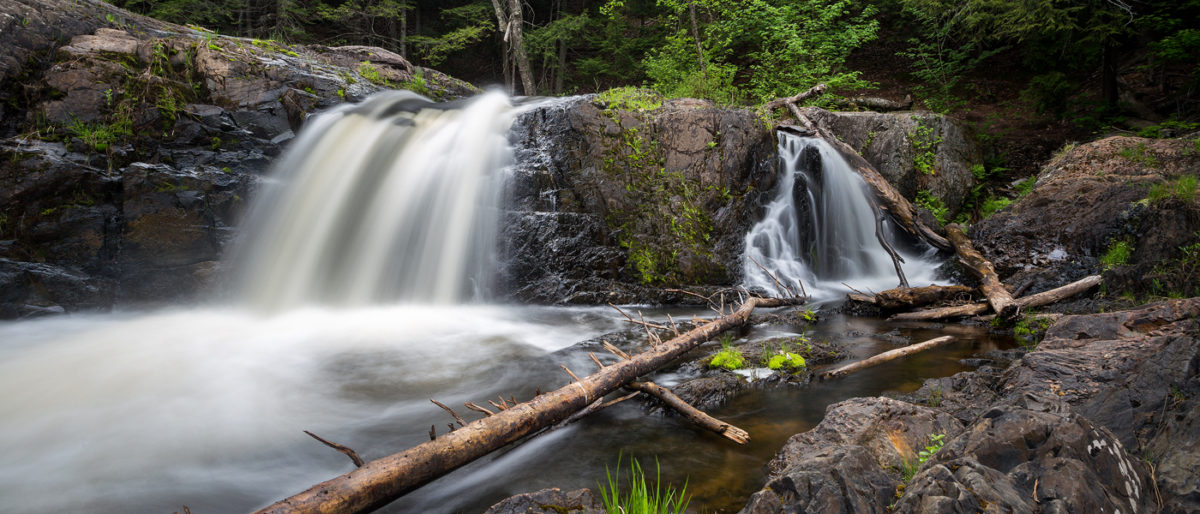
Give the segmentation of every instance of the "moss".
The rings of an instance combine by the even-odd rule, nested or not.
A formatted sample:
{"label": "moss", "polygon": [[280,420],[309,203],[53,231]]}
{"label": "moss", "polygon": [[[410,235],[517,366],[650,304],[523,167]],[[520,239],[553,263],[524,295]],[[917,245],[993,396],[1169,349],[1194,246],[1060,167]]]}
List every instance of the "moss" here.
{"label": "moss", "polygon": [[1136,146],[1128,147],[1121,149],[1118,154],[1128,160],[1136,164],[1151,168],[1159,168],[1159,163],[1155,155],[1151,153],[1145,143],[1138,143]]}
{"label": "moss", "polygon": [[783,352],[770,356],[767,363],[768,368],[774,370],[789,370],[796,371],[804,369],[806,365],[805,359],[801,356],[797,354],[789,352]]}
{"label": "moss", "polygon": [[664,97],[659,93],[652,90],[633,86],[627,86],[610,89],[597,94],[596,101],[603,105],[608,109],[616,109],[630,111],[643,112],[656,110],[661,107]]}

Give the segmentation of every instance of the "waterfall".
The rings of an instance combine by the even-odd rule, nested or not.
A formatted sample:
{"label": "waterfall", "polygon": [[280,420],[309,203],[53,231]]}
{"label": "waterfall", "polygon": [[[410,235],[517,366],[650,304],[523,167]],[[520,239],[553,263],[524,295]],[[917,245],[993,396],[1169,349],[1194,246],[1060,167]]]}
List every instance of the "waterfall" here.
{"label": "waterfall", "polygon": [[[822,140],[779,133],[779,181],[776,195],[769,204],[764,218],[749,231],[745,239],[744,280],[746,285],[785,294],[776,284],[776,280],[799,293],[797,282],[802,282],[809,295],[816,298],[831,298],[849,291],[842,283],[863,291],[877,291],[898,286],[898,280],[891,259],[876,238],[876,227],[866,185],[835,149]],[[930,260],[936,250],[930,248],[918,255],[897,247],[906,262],[902,268],[913,287],[932,283],[936,263]],[[884,234],[890,242],[895,240],[891,223],[884,221]]]}
{"label": "waterfall", "polygon": [[506,96],[493,92],[459,104],[437,104],[408,91],[388,91],[373,96],[360,104],[341,106],[313,117],[274,168],[246,222],[244,232],[231,253],[236,266],[234,290],[252,306],[275,310],[307,304],[354,306],[391,301],[447,304],[478,298],[488,283],[502,183],[499,171],[513,159],[505,135],[512,121],[512,108]]}

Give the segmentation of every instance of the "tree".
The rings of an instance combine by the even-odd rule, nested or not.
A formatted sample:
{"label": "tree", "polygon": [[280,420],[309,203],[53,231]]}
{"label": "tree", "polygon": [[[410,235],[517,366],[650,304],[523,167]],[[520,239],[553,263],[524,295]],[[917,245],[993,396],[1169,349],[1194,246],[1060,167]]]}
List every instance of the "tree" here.
{"label": "tree", "polygon": [[[524,93],[531,96],[536,94],[529,62],[523,41],[523,21],[522,6],[520,0],[507,0],[506,3],[501,3],[505,0],[491,0],[497,20],[499,29],[506,47],[505,55],[513,61],[519,73]],[[509,69],[506,64],[506,86],[512,87]]]}

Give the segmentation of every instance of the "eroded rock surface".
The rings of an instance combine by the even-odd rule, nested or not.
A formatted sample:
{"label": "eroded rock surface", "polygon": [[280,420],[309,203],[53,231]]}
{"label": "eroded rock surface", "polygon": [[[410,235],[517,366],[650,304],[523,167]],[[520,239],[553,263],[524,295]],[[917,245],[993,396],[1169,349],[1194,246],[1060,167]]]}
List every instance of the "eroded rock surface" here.
{"label": "eroded rock surface", "polygon": [[[1198,176],[1200,157],[1192,139],[1150,139],[1118,136],[1084,144],[1065,152],[1042,168],[1033,191],[993,216],[973,225],[969,234],[976,247],[994,264],[999,275],[1010,287],[1024,289],[1029,294],[1047,290],[1103,270],[1099,259],[1118,243],[1124,242],[1131,251],[1128,261],[1105,275],[1108,292],[1115,294],[1124,291],[1164,295],[1172,291],[1186,295],[1200,294],[1195,285],[1200,277],[1181,268],[1182,246],[1200,243],[1200,200],[1187,201],[1171,195],[1153,202],[1146,200],[1151,186],[1173,184],[1185,175]],[[1152,291],[1156,279],[1161,290]],[[1044,222],[1051,215],[1055,223]]]}
{"label": "eroded rock surface", "polygon": [[552,488],[529,493],[519,494],[506,499],[494,505],[487,510],[485,514],[566,514],[570,513],[585,514],[602,514],[606,511],[590,489],[581,489],[573,491],[563,491],[557,488]]}

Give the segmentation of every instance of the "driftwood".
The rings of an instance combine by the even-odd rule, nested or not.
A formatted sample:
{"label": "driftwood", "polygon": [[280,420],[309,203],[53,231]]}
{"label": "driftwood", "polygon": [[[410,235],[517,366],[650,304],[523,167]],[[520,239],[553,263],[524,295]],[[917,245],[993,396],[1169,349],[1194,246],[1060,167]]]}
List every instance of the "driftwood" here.
{"label": "driftwood", "polygon": [[952,224],[946,227],[947,238],[951,241],[960,260],[970,271],[980,279],[980,289],[987,299],[994,312],[1004,318],[1010,319],[1018,315],[1020,310],[1014,299],[997,275],[991,262],[986,259],[976,250],[959,225]]}
{"label": "driftwood", "polygon": [[933,348],[947,344],[954,340],[954,336],[943,336],[931,340],[881,353],[866,359],[849,364],[821,374],[822,379],[834,378],[877,365],[905,356],[921,352]]}
{"label": "driftwood", "polygon": [[[1057,302],[1088,290],[1100,284],[1102,278],[1098,275],[1094,275],[1055,289],[1016,299],[1015,302],[1019,309],[1033,308]],[[893,315],[889,319],[895,321],[923,321],[947,319],[956,317],[977,316],[984,314],[989,310],[989,304],[984,302],[911,312]]]}
{"label": "driftwood", "polygon": [[669,390],[651,382],[632,382],[625,387],[632,390],[639,391],[654,396],[698,426],[711,431],[740,444],[746,444],[750,438],[748,432],[730,424],[712,417],[690,405]]}
{"label": "driftwood", "polygon": [[304,433],[331,448],[347,456],[354,463],[356,467],[362,467],[364,463],[363,459],[352,449],[343,445],[327,440],[305,429]]}
{"label": "driftwood", "polygon": [[260,513],[322,512],[327,513],[363,512],[377,509],[406,493],[476,459],[565,419],[575,412],[586,408],[606,395],[667,364],[726,330],[744,325],[755,307],[774,307],[802,304],[804,299],[770,299],[753,297],[748,299],[733,313],[716,319],[630,358],[607,366],[596,373],[487,417],[473,421],[458,429],[417,446],[367,463],[362,467],[314,486],[307,490],[263,508]]}
{"label": "driftwood", "polygon": [[964,295],[968,296],[972,294],[974,288],[958,285],[944,286],[933,285],[924,287],[910,288],[903,287],[882,291],[874,295],[873,302],[881,308],[889,310],[912,309],[932,304]]}
{"label": "driftwood", "polygon": [[822,94],[826,91],[827,87],[825,83],[820,83],[803,92],[792,97],[780,98],[770,101],[763,105],[763,108],[769,111],[789,105],[795,105],[799,102],[811,97]]}

